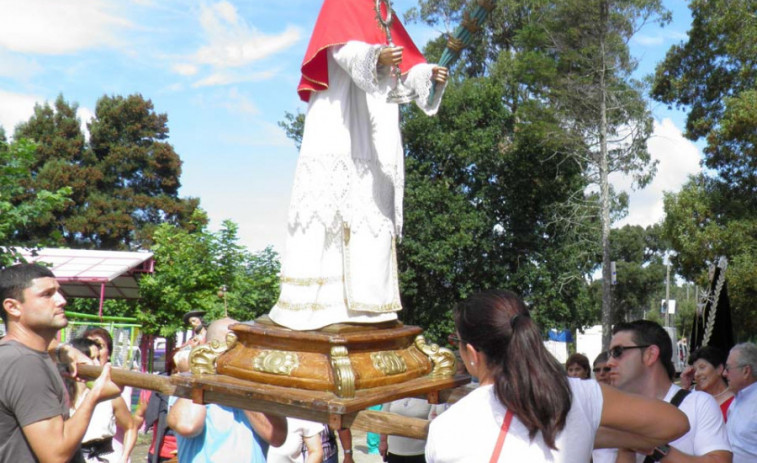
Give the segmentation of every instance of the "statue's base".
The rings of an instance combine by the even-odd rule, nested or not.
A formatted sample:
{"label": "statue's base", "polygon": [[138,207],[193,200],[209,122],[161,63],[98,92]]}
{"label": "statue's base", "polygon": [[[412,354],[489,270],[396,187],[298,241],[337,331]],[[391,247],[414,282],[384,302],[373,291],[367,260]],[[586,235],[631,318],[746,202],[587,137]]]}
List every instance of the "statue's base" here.
{"label": "statue's base", "polygon": [[338,324],[311,331],[296,331],[274,324],[266,315],[253,322],[231,325],[236,341],[230,340],[231,347],[217,358],[215,371],[219,374],[261,383],[317,391],[328,391],[344,398],[354,398],[356,391],[402,383],[429,375],[436,377],[451,376],[454,372],[454,358],[450,351],[426,344],[420,327],[406,326],[397,321],[369,325],[351,324]]}
{"label": "statue's base", "polygon": [[199,403],[216,403],[329,423],[333,427],[342,427],[344,418],[370,406],[410,396],[424,396],[433,404],[444,400],[438,393],[470,382],[467,375],[455,375],[455,358],[451,351],[427,344],[419,327],[405,325],[396,321],[370,325],[340,324],[313,331],[294,331],[275,324],[266,315],[251,323],[233,324],[224,346],[215,343],[194,348],[189,356],[193,375],[180,375],[170,378],[177,388],[176,395],[188,397]]}

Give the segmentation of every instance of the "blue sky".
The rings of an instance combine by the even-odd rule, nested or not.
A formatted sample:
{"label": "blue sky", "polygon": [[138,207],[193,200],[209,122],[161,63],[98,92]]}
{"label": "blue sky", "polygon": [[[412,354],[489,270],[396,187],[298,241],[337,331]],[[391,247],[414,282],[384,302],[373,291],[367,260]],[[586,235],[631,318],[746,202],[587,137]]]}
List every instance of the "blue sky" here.
{"label": "blue sky", "polygon": [[[287,209],[297,156],[296,148],[277,125],[287,111],[305,110],[296,93],[300,65],[321,0],[223,0],[0,0],[0,123],[10,136],[16,124],[29,119],[35,103],[51,102],[61,93],[67,101],[78,103],[80,119],[85,123],[91,116],[97,99],[104,95],[141,94],[152,101],[157,112],[167,113],[171,143],[184,162],[180,195],[199,197],[215,228],[226,218],[239,224],[241,242],[254,252],[270,244],[283,252]],[[700,149],[680,136],[685,114],[653,103],[656,124],[655,135],[650,141],[650,151],[660,163],[656,180],[644,190],[632,193],[630,214],[622,223],[652,224],[662,218],[662,191],[677,191],[688,175],[699,170]],[[663,29],[646,26],[632,42],[633,53],[640,61],[639,75],[651,72],[670,46],[683,40],[691,20],[684,0],[666,0],[666,5],[673,13],[673,23]],[[407,25],[418,46],[447,29],[435,30],[419,25]],[[394,0],[394,8],[401,13],[414,5],[414,0]],[[614,182],[620,189],[629,186],[628,180],[615,176]]]}

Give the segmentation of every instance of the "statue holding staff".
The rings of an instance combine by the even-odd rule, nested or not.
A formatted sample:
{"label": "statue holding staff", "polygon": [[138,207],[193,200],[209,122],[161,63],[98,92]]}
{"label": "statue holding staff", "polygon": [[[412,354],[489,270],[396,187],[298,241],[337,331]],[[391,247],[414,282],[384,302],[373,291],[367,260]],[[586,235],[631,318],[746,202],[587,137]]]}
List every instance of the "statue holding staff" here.
{"label": "statue holding staff", "polygon": [[294,330],[312,330],[336,323],[376,323],[395,320],[401,307],[395,246],[402,229],[402,204],[404,184],[404,163],[397,102],[387,102],[388,95],[397,88],[408,87],[412,100],[429,116],[437,112],[446,82],[448,69],[427,63],[399,21],[393,16],[388,0],[324,0],[301,69],[302,75],[298,90],[301,100],[308,102],[303,136],[288,215],[288,236],[282,263],[280,298],[269,314],[274,322]]}

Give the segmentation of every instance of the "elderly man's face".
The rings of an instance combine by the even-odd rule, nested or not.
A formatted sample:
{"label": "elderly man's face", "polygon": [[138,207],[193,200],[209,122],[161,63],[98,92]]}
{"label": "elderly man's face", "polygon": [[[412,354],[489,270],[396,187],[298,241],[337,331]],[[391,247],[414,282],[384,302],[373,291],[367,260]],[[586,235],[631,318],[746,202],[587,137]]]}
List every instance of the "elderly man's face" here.
{"label": "elderly man's face", "polygon": [[731,390],[736,393],[748,386],[753,382],[751,379],[752,374],[750,366],[741,364],[740,353],[732,350],[729,354],[723,374],[727,381]]}

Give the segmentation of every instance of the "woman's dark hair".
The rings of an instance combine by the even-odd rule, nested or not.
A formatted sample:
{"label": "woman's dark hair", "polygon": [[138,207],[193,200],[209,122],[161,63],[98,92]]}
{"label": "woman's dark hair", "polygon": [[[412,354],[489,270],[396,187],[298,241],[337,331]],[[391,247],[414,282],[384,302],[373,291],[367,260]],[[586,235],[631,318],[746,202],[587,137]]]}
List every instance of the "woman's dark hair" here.
{"label": "woman's dark hair", "polygon": [[717,347],[709,346],[703,346],[692,354],[690,360],[690,364],[692,364],[698,360],[702,359],[708,362],[715,368],[725,364],[727,359],[726,353]]}
{"label": "woman's dark hair", "polygon": [[591,368],[589,363],[589,359],[584,355],[579,353],[574,353],[568,358],[565,364],[566,369],[570,367],[571,365],[576,364],[584,370],[585,374],[583,379],[590,379]]}
{"label": "woman's dark hair", "polygon": [[113,340],[111,334],[105,329],[101,327],[93,327],[88,329],[81,335],[84,337],[89,337],[94,336],[102,338],[105,340],[108,351],[108,356],[109,360],[113,353]]}
{"label": "woman's dark hair", "polygon": [[545,348],[539,328],[531,318],[523,301],[514,293],[506,291],[488,291],[475,294],[458,304],[455,310],[455,322],[461,342],[467,344],[486,355],[487,363],[495,381],[494,390],[499,401],[516,416],[527,427],[531,440],[540,431],[546,444],[554,450],[556,436],[565,426],[566,418],[571,406],[572,394],[562,366]]}

